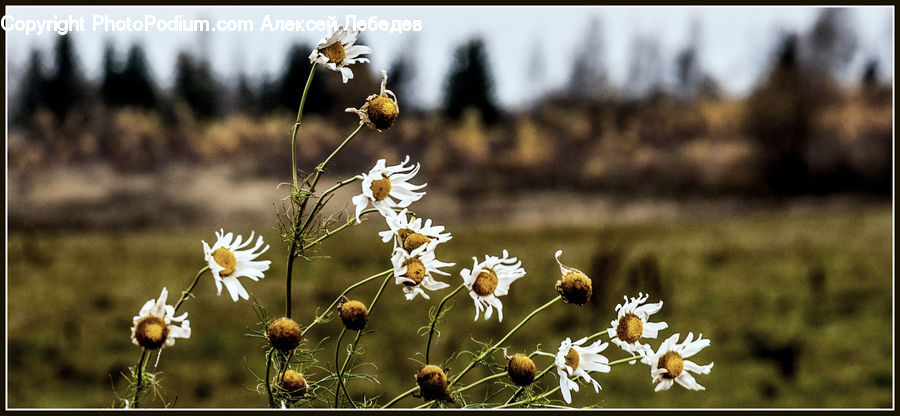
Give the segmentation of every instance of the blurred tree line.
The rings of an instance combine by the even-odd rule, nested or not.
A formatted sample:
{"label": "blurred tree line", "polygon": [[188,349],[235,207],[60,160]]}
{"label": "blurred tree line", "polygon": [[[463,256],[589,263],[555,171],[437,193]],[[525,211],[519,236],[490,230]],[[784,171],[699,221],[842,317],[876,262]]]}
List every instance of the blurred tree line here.
{"label": "blurred tree line", "polygon": [[[341,164],[350,171],[362,170],[372,158],[421,153],[425,170],[468,172],[444,179],[463,194],[490,188],[516,189],[545,186],[642,192],[734,192],[777,196],[850,191],[890,195],[892,150],[891,86],[880,75],[878,58],[868,57],[858,82],[849,87],[841,83],[860,49],[846,9],[823,8],[813,26],[804,33],[783,33],[774,49],[768,71],[745,99],[723,95],[715,79],[704,71],[700,57],[702,28],[696,20],[690,27],[686,44],[667,60],[655,38],[639,34],[633,37],[625,85],[613,85],[608,76],[601,20],[591,19],[572,61],[568,83],[554,91],[544,89],[544,52],[536,44],[527,67],[535,98],[530,107],[505,112],[496,100],[487,44],[477,37],[463,43],[455,51],[445,81],[441,108],[425,112],[416,100],[414,42],[388,67],[389,87],[399,96],[403,121],[389,133],[397,138],[379,146],[368,144]],[[211,160],[250,154],[258,160],[255,173],[278,173],[290,164],[279,149],[286,136],[289,115],[296,111],[310,66],[307,56],[313,45],[292,45],[280,74],[255,79],[242,72],[227,83],[216,75],[207,60],[184,51],[177,54],[173,86],[166,89],[157,84],[142,46],[132,45],[122,58],[111,43],[105,47],[100,78],[92,82],[81,73],[70,36],[60,36],[53,51],[53,67],[48,67],[37,50],[32,50],[12,121],[23,133],[22,145],[10,149],[11,169],[52,162],[106,159],[122,169],[154,169],[174,160]],[[368,66],[355,67],[356,79],[345,85],[321,67],[309,90],[303,158],[311,163],[321,158],[354,120],[343,113],[344,107],[361,105],[365,97],[378,90],[378,78]]]}

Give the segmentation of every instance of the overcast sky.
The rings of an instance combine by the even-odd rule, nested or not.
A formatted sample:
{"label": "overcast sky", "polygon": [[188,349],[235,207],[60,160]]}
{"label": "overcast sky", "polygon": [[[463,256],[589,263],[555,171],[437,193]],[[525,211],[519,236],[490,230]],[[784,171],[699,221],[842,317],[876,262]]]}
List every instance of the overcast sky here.
{"label": "overcast sky", "polygon": [[[423,23],[421,32],[393,33],[367,30],[362,37],[374,50],[370,70],[386,69],[399,53],[412,53],[418,60],[418,97],[424,105],[436,105],[455,48],[476,34],[485,38],[498,96],[503,104],[514,106],[528,99],[529,63],[537,52],[544,58],[546,89],[562,85],[570,73],[569,65],[579,53],[590,53],[577,49],[592,18],[599,18],[606,49],[604,58],[613,81],[623,83],[630,58],[628,48],[637,34],[659,40],[666,72],[670,72],[674,54],[688,42],[690,24],[696,19],[701,24],[700,61],[703,68],[715,77],[730,94],[745,94],[761,75],[780,33],[807,31],[820,10],[812,7],[511,7],[418,7],[402,6],[380,7],[260,7],[256,6],[160,7],[115,7],[7,6],[5,14],[17,20],[85,17],[88,31],[71,34],[83,68],[92,79],[98,77],[104,44],[111,40],[122,55],[134,41],[144,45],[155,77],[164,87],[171,84],[176,53],[182,49],[209,57],[220,80],[232,80],[242,69],[252,76],[280,74],[289,45],[298,42],[311,44],[324,35],[320,32],[262,32],[261,25],[267,14],[273,19],[325,19],[335,15],[341,23],[349,13],[364,19],[418,19]],[[860,48],[850,74],[858,74],[864,58],[878,56],[883,74],[893,74],[893,9],[889,7],[861,7],[851,10],[851,23],[857,33]],[[181,15],[183,19],[250,19],[255,27],[253,32],[108,32],[91,30],[94,16],[107,15],[112,19],[143,19],[148,13],[163,21]],[[32,47],[45,51],[45,62],[49,63],[56,33],[26,36],[24,32],[6,31],[8,70],[14,76],[22,74]]]}

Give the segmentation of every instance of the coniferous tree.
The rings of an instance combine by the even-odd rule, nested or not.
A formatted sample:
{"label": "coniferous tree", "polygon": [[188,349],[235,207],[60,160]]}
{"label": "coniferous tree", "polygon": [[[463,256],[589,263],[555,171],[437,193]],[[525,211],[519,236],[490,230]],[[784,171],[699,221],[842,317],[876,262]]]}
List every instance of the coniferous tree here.
{"label": "coniferous tree", "polygon": [[155,83],[152,79],[143,48],[135,44],[130,47],[124,70],[121,76],[122,88],[124,91],[123,104],[130,105],[146,109],[152,109],[157,107],[158,101]]}
{"label": "coniferous tree", "polygon": [[125,91],[122,84],[122,71],[121,64],[117,59],[114,47],[112,43],[108,42],[104,48],[103,61],[103,70],[100,88],[101,99],[106,107],[111,108],[118,107],[124,104],[124,95]]}
{"label": "coniferous tree", "polygon": [[499,110],[494,97],[494,87],[489,64],[483,41],[477,38],[469,41],[457,48],[454,55],[454,59],[445,84],[444,109],[446,116],[455,120],[459,119],[466,110],[471,108],[480,112],[483,122],[492,123],[499,121]]}
{"label": "coniferous tree", "polygon": [[23,84],[23,89],[20,102],[20,108],[18,118],[21,120],[25,120],[33,114],[36,110],[42,106],[46,106],[46,101],[45,91],[47,82],[48,82],[40,53],[37,49],[33,49],[30,56],[26,74]]}
{"label": "coniferous tree", "polygon": [[175,97],[185,102],[199,118],[212,118],[218,116],[220,112],[219,103],[219,92],[218,87],[212,75],[208,62],[204,61],[197,61],[185,52],[180,52],[176,58]]}
{"label": "coniferous tree", "polygon": [[71,34],[58,37],[55,48],[54,70],[46,85],[45,104],[61,121],[69,111],[85,99],[87,95],[87,85],[81,73],[77,60],[77,54],[71,40]]}

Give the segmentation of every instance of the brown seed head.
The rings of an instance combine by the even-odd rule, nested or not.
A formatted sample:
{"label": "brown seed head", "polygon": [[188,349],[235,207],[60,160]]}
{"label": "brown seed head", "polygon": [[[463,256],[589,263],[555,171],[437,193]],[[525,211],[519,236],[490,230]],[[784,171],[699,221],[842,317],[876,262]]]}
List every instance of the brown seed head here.
{"label": "brown seed head", "polygon": [[515,385],[520,386],[527,386],[533,382],[536,374],[536,367],[533,361],[527,356],[523,354],[516,354],[511,357],[510,358],[506,369],[509,376]]}
{"label": "brown seed head", "polygon": [[366,325],[368,319],[366,306],[362,302],[355,300],[354,300],[343,303],[340,307],[340,318],[347,329],[354,330],[362,330]]}
{"label": "brown seed head", "polygon": [[284,372],[283,376],[276,378],[276,384],[280,386],[284,390],[289,393],[292,397],[297,398],[304,396],[308,391],[308,385],[304,377],[297,371],[289,369]]}
{"label": "brown seed head", "polygon": [[421,394],[425,400],[445,399],[447,396],[447,390],[448,384],[446,376],[444,372],[440,367],[433,365],[425,365],[417,372],[416,379]]}
{"label": "brown seed head", "polygon": [[284,317],[277,320],[271,324],[268,330],[268,338],[272,346],[276,349],[282,352],[289,352],[296,348],[301,343],[301,328],[296,322],[289,318]]}
{"label": "brown seed head", "polygon": [[384,95],[378,95],[367,102],[368,105],[366,111],[368,117],[371,123],[379,130],[384,130],[392,126],[395,122],[399,115],[399,111],[397,105],[388,97]]}
{"label": "brown seed head", "polygon": [[570,303],[581,306],[588,302],[592,293],[592,284],[591,279],[578,271],[573,271],[566,274],[561,280],[557,281],[556,288],[565,303]]}

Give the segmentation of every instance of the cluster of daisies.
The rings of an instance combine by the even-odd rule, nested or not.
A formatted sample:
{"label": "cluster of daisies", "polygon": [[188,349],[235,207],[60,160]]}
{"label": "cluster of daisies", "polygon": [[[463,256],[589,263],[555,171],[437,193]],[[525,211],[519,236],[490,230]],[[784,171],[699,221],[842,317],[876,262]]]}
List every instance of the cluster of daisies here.
{"label": "cluster of daisies", "polygon": [[[714,364],[699,365],[688,359],[710,344],[709,340],[699,336],[694,341],[692,332],[679,344],[680,334],[676,333],[667,339],[655,350],[643,340],[656,338],[661,330],[668,328],[667,322],[651,322],[649,317],[661,310],[663,302],[646,303],[650,296],[639,292],[638,297],[624,297],[625,303],[615,305],[617,316],[605,331],[611,341],[633,357],[629,362],[633,364],[638,360],[650,367],[650,374],[657,392],[667,390],[677,383],[690,390],[704,390],[691,373],[708,374]],[[602,354],[610,344],[601,340],[584,347],[589,338],[585,337],[573,342],[569,337],[562,341],[555,358],[555,365],[559,378],[561,394],[567,403],[571,403],[571,391],[579,391],[579,386],[575,379],[579,378],[593,385],[595,392],[600,392],[600,384],[590,376],[590,372],[608,373],[611,369],[610,361]],[[564,300],[581,299],[590,296],[590,279],[579,270],[566,266],[559,261],[560,250],[556,255],[563,277],[556,286]],[[567,281],[574,282],[579,280],[586,281],[587,293],[575,283],[565,285]]]}
{"label": "cluster of daisies", "polygon": [[[425,184],[416,185],[410,182],[420,170],[420,164],[411,164],[408,156],[400,163],[389,167],[383,158],[369,171],[360,175],[361,193],[352,198],[357,224],[370,204],[384,219],[388,229],[379,233],[384,243],[393,243],[390,260],[396,285],[400,286],[408,301],[420,296],[430,300],[428,292],[446,288],[450,285],[437,279],[451,275],[442,269],[456,265],[437,260],[436,248],[453,237],[442,227],[409,212],[410,205],[423,197]],[[704,390],[692,374],[708,374],[714,364],[699,365],[688,359],[710,344],[709,340],[689,333],[680,344],[678,333],[667,338],[655,351],[645,340],[655,338],[669,325],[665,322],[651,322],[650,317],[661,310],[663,302],[647,303],[649,296],[642,293],[616,306],[616,317],[604,332],[612,342],[630,355],[626,360],[632,364],[638,361],[649,366],[651,378],[656,391],[668,390],[676,383],[690,390]],[[256,259],[269,249],[260,235],[254,242],[254,232],[247,238],[220,230],[213,245],[202,242],[206,268],[211,273],[219,295],[225,287],[233,301],[249,299],[249,294],[239,279],[243,276],[257,282],[269,268],[271,261]],[[503,304],[499,298],[508,294],[511,284],[526,274],[521,262],[503,249],[502,256],[485,255],[482,261],[474,256],[472,267],[460,270],[463,285],[474,302],[476,321],[483,315],[486,320],[497,314],[498,322],[503,320]],[[132,342],[148,352],[174,345],[175,338],[189,338],[192,332],[186,313],[176,316],[177,309],[190,292],[186,291],[175,306],[167,304],[168,292],[164,287],[159,297],[147,301],[133,320]],[[562,341],[554,357],[562,396],[566,403],[572,403],[571,391],[579,391],[579,379],[593,386],[597,393],[602,387],[589,373],[609,373],[612,363],[602,354],[610,343],[597,341],[587,345],[589,337],[573,341],[569,337]],[[360,33],[342,28],[320,41],[309,57],[310,61],[341,73],[344,83],[353,78],[349,65],[369,60],[359,56],[372,52],[369,47],[354,44]],[[347,108],[360,117],[360,123],[380,131],[391,126],[399,113],[396,96],[385,88],[387,74],[382,72],[381,91],[367,98],[361,109]],[[592,283],[586,274],[561,262],[561,249],[555,256],[562,276],[555,286],[563,301],[583,306],[591,297]],[[301,332],[298,324],[287,317],[272,323],[267,335],[275,349],[289,352],[300,343]],[[527,356],[516,354],[509,361],[507,370],[515,385],[526,386],[535,379],[535,365]],[[342,321],[349,329],[360,330],[366,326],[367,312],[362,302],[344,299],[339,306]],[[429,390],[422,385],[437,385],[433,398],[444,397],[447,383],[442,371],[437,366],[424,366],[416,377],[427,400]],[[282,375],[278,385],[297,385],[296,391],[306,392],[306,382],[299,373],[289,370]]]}

